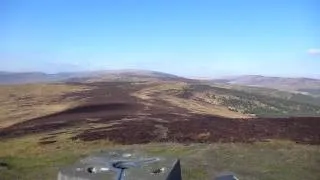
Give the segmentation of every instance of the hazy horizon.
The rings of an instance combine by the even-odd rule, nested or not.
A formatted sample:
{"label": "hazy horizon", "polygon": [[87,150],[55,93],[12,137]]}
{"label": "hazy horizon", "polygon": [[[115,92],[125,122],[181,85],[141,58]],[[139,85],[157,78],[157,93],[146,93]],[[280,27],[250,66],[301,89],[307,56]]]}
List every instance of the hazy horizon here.
{"label": "hazy horizon", "polygon": [[106,72],[110,72],[131,71],[138,71],[136,72],[143,71],[147,71],[164,73],[178,76],[187,78],[196,79],[204,79],[202,80],[209,79],[225,79],[237,77],[246,76],[258,76],[269,77],[292,78],[303,78],[320,79],[320,75],[308,76],[280,76],[282,75],[277,76],[258,74],[239,74],[229,75],[231,74],[225,75],[203,76],[195,76],[181,75],[163,71],[159,71],[147,69],[106,69],[102,70],[93,70],[73,71],[69,71],[53,72],[53,73],[41,71],[4,71],[0,70],[0,73],[44,73],[49,75],[51,74],[70,73],[88,73],[93,72],[91,73],[104,71]]}
{"label": "hazy horizon", "polygon": [[20,72],[33,71],[49,73],[125,69],[138,69],[158,71],[186,77],[201,77],[206,78],[243,75],[255,75],[289,77],[301,77],[320,78],[320,21],[319,0],[284,0],[280,2],[275,0],[260,2],[250,0],[236,1],[232,0],[220,1],[155,1],[139,0],[105,1],[99,0],[87,1],[75,0],[65,1],[59,0],[51,1],[31,0],[27,1],[11,0],[5,0],[0,2],[2,9],[0,19],[4,28],[0,28],[0,56],[1,64],[0,71],[9,71]]}

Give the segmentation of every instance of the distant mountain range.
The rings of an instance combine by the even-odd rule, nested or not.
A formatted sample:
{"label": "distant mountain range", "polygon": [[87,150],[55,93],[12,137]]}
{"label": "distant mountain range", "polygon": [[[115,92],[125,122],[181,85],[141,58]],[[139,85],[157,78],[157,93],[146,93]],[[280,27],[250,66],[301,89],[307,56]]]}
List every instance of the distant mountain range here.
{"label": "distant mountain range", "polygon": [[37,83],[44,83],[51,82],[62,81],[66,80],[70,78],[81,77],[88,76],[91,74],[83,73],[64,73],[52,74],[48,74],[40,72],[25,72],[21,73],[5,72],[0,72],[0,84],[18,84]]}
{"label": "distant mountain range", "polygon": [[40,72],[25,72],[21,73],[7,72],[0,72],[0,84],[15,84],[38,83],[65,82],[81,82],[104,81],[115,81],[113,80],[122,81],[161,80],[188,81],[189,82],[191,81],[208,82],[216,84],[237,85],[256,87],[260,87],[269,88],[293,92],[297,92],[305,94],[320,96],[320,79],[304,78],[295,78],[273,77],[269,77],[257,75],[249,75],[232,77],[220,79],[204,80],[192,80],[174,75],[160,72],[144,70],[107,70],[105,71],[97,71],[62,73],[52,74],[48,74]]}
{"label": "distant mountain range", "polygon": [[24,72],[20,73],[8,72],[0,72],[0,84],[16,84],[39,83],[63,82],[72,82],[77,81],[81,82],[88,81],[97,81],[120,80],[126,81],[135,80],[141,80],[146,79],[150,80],[150,78],[158,79],[163,80],[183,80],[187,79],[174,75],[160,72],[143,70],[111,70],[109,71],[97,71],[83,72],[48,74],[40,72]]}

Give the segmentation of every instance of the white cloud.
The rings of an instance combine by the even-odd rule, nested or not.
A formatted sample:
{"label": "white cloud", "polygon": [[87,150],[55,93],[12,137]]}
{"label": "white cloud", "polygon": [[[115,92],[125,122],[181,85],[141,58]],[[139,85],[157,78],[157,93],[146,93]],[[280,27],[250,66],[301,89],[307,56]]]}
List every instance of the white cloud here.
{"label": "white cloud", "polygon": [[309,53],[307,54],[314,55],[320,55],[320,48],[312,48],[307,51]]}

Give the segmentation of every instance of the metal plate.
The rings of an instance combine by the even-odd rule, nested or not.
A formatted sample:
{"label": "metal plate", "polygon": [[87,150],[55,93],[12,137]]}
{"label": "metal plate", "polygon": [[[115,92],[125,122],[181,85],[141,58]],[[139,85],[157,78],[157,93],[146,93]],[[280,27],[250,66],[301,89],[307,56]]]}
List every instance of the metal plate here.
{"label": "metal plate", "polygon": [[[135,153],[131,153],[127,151],[113,151],[90,156],[86,158],[81,160],[75,164],[71,166],[61,169],[58,175],[58,180],[115,180],[119,179],[132,180],[167,180],[170,176],[170,174],[175,174],[176,178],[181,179],[181,175],[180,162],[176,159],[168,157],[160,157],[148,156],[143,154]],[[171,172],[174,170],[176,172]]]}

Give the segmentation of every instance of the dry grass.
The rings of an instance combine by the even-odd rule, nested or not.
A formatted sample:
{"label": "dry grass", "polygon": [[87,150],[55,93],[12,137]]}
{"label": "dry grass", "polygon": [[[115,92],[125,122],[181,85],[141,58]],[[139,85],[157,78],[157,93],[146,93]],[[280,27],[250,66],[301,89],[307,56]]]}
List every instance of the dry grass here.
{"label": "dry grass", "polygon": [[162,99],[167,101],[176,106],[184,108],[190,110],[190,111],[195,113],[213,115],[222,117],[235,118],[250,118],[250,116],[245,115],[238,112],[230,111],[228,108],[220,106],[214,105],[208,103],[197,101],[190,99],[185,99],[169,96],[162,96]]}
{"label": "dry grass", "polygon": [[62,98],[62,96],[72,92],[84,91],[89,89],[88,87],[62,84],[28,84],[26,85],[12,85],[0,86],[0,127],[6,127],[25,120],[42,116],[61,111],[74,106],[80,103],[83,99],[75,99],[75,97],[69,97]]}
{"label": "dry grass", "polygon": [[172,83],[167,82],[167,83],[162,82],[160,83],[151,83],[150,82],[149,87],[143,89],[133,94],[135,96],[144,100],[151,100],[157,98],[153,95],[158,94],[166,90],[180,90],[187,86],[187,84],[186,83],[176,82],[170,82]]}
{"label": "dry grass", "polygon": [[187,109],[192,112],[195,113],[205,114],[218,116],[232,118],[251,118],[251,116],[247,115],[245,115],[239,112],[235,112],[230,110],[226,107],[198,101],[191,99],[178,98],[178,97],[171,95],[165,93],[164,91],[171,90],[181,90],[187,86],[187,84],[185,83],[169,83],[163,84],[156,84],[148,88],[146,88],[134,94],[135,96],[144,100],[148,100],[159,99],[164,100],[175,106],[176,106]]}

